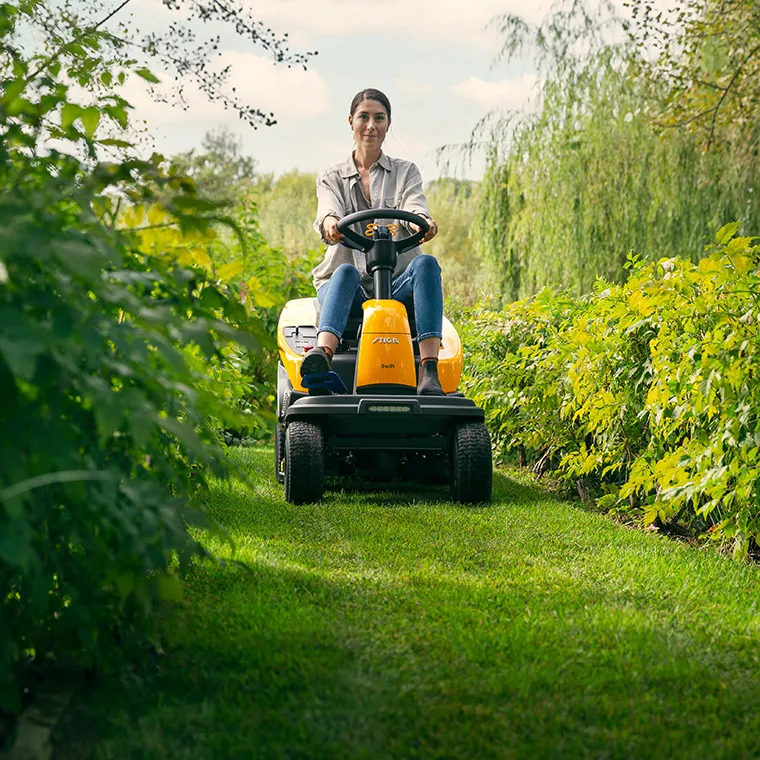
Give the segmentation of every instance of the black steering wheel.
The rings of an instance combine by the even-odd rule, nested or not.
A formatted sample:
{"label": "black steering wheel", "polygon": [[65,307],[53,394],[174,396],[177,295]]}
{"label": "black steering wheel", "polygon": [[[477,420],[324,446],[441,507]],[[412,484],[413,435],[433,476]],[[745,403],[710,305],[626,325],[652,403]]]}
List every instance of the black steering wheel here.
{"label": "black steering wheel", "polygon": [[400,254],[418,244],[429,230],[429,223],[425,218],[411,212],[395,209],[370,209],[345,216],[337,223],[337,228],[345,237],[342,244],[360,251],[367,252],[374,246],[375,240],[371,238],[361,236],[349,228],[351,224],[378,219],[403,221],[410,222],[420,227],[420,231],[407,238],[394,242],[396,253]]}

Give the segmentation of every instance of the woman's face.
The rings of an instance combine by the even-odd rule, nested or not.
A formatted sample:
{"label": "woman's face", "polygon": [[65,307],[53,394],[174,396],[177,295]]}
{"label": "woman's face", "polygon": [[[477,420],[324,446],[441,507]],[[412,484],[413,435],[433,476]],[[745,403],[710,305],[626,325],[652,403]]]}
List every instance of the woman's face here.
{"label": "woman's face", "polygon": [[349,120],[357,146],[373,149],[381,146],[385,138],[390,123],[384,106],[376,100],[365,99],[359,103],[353,114],[349,116]]}

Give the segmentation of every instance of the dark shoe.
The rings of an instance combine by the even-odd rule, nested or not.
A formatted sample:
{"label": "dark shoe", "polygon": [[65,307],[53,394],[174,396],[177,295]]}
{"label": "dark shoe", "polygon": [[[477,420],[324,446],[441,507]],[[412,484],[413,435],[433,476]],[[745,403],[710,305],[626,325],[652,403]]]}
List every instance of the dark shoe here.
{"label": "dark shoe", "polygon": [[301,364],[300,372],[302,377],[306,374],[313,373],[327,372],[331,370],[331,358],[325,349],[321,347],[314,347],[307,352]]}
{"label": "dark shoe", "polygon": [[437,362],[433,361],[428,361],[420,365],[419,376],[417,390],[418,395],[446,396],[440,384],[437,368]]}
{"label": "dark shoe", "polygon": [[[328,373],[331,369],[331,358],[327,351],[321,347],[315,347],[308,350],[301,364],[300,372],[302,379],[306,374],[319,373]],[[329,388],[308,388],[309,396],[314,396],[331,395],[332,393]]]}

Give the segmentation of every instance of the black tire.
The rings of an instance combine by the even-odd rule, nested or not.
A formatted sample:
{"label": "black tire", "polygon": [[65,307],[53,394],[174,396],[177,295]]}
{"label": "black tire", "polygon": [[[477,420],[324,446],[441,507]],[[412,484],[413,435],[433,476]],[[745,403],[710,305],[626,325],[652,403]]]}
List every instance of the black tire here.
{"label": "black tire", "polygon": [[454,501],[466,504],[476,504],[490,501],[492,489],[492,457],[490,435],[484,423],[468,422],[457,426],[452,433],[451,448],[451,494]]}
{"label": "black tire", "polygon": [[279,422],[276,427],[275,436],[275,451],[274,455],[275,467],[275,474],[277,482],[281,484],[285,483],[284,465],[285,451],[285,427]]}
{"label": "black tire", "polygon": [[287,425],[285,437],[285,459],[284,464],[285,496],[287,501],[294,504],[303,504],[316,502],[321,499],[324,491],[324,444],[322,431],[319,425],[306,421],[296,420]]}

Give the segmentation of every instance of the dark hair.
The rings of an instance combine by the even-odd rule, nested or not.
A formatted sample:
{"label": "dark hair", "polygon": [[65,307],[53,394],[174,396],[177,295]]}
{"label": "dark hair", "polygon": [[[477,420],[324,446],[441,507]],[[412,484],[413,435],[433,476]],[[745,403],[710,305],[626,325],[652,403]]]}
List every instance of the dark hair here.
{"label": "dark hair", "polygon": [[389,120],[391,119],[391,108],[390,101],[384,93],[377,89],[371,88],[367,88],[357,93],[354,97],[351,103],[350,114],[352,116],[361,102],[366,99],[378,101],[385,109]]}

